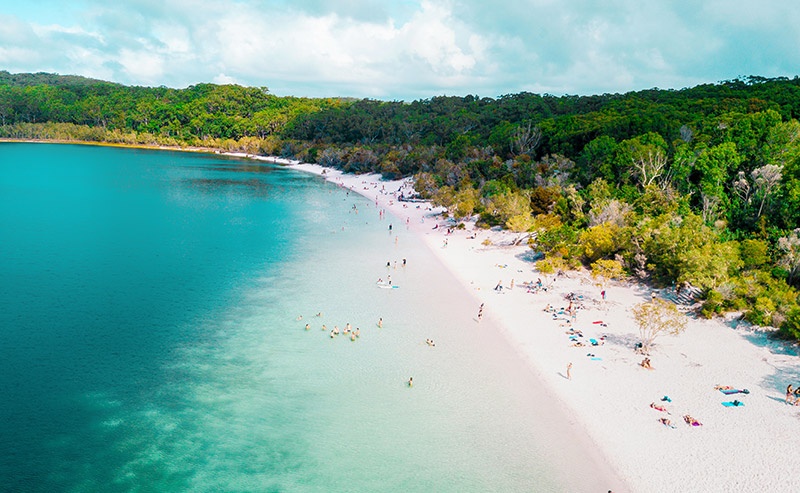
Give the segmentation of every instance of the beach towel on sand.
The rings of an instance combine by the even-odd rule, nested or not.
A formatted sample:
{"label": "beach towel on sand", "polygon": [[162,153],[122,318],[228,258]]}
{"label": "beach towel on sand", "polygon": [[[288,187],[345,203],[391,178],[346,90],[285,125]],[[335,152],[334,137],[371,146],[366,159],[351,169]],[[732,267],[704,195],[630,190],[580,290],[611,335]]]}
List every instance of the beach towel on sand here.
{"label": "beach towel on sand", "polygon": [[729,407],[740,407],[745,405],[741,401],[735,400],[736,401],[722,402],[722,406]]}
{"label": "beach towel on sand", "polygon": [[738,393],[749,394],[749,390],[745,389],[720,389],[720,390],[723,394],[730,395],[736,394]]}

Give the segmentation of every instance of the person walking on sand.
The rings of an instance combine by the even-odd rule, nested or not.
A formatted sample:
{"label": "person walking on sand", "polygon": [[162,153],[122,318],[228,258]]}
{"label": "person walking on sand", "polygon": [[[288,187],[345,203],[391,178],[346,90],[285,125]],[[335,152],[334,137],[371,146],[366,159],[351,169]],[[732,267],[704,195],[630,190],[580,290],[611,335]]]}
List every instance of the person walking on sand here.
{"label": "person walking on sand", "polygon": [[569,362],[567,366],[566,375],[568,380],[571,380],[571,370],[573,365],[572,362]]}

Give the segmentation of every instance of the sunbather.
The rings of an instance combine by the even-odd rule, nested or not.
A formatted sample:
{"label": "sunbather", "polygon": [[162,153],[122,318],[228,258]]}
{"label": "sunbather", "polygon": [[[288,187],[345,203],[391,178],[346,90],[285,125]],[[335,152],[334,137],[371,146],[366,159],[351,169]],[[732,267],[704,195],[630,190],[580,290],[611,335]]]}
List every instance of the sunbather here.
{"label": "sunbather", "polygon": [[663,406],[655,403],[656,402],[652,402],[650,405],[650,407],[654,409],[662,412],[666,412],[669,414],[667,409]]}
{"label": "sunbather", "polygon": [[675,428],[675,427],[668,418],[661,417],[659,420],[660,423],[671,428]]}
{"label": "sunbather", "polygon": [[702,426],[702,423],[701,423],[697,420],[689,415],[684,415],[683,418],[686,423],[692,426]]}

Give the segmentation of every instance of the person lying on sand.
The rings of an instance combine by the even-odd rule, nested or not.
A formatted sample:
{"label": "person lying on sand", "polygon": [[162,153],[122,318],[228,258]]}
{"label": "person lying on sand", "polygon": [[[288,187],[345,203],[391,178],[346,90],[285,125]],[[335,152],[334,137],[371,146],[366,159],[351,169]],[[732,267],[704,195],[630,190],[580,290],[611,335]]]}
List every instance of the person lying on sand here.
{"label": "person lying on sand", "polygon": [[701,423],[697,420],[689,415],[684,415],[683,418],[686,423],[692,426],[702,426],[702,423]]}
{"label": "person lying on sand", "polygon": [[668,410],[663,406],[654,402],[651,402],[650,407],[654,409],[662,412],[666,412],[669,414]]}
{"label": "person lying on sand", "polygon": [[728,385],[722,386],[724,385],[715,385],[714,389],[717,390],[732,390],[735,388],[733,387]]}
{"label": "person lying on sand", "polygon": [[676,428],[674,425],[672,425],[671,421],[667,418],[661,417],[658,421],[662,424],[673,429]]}

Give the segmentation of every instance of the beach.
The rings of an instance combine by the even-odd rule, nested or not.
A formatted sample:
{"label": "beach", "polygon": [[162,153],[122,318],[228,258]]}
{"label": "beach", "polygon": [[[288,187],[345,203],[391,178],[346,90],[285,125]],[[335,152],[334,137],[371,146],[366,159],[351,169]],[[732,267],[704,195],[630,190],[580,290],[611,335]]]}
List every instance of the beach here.
{"label": "beach", "polygon": [[[299,170],[319,175],[372,200],[377,208],[395,217],[395,225],[418,234],[472,297],[473,323],[479,328],[493,326],[508,342],[510,356],[524,361],[532,374],[543,383],[556,408],[584,434],[588,445],[596,448],[623,481],[614,491],[654,492],[717,491],[796,491],[794,473],[800,465],[795,430],[800,408],[784,403],[786,385],[800,383],[800,365],[795,346],[772,341],[768,330],[748,326],[737,319],[705,320],[687,316],[687,330],[679,336],[661,335],[650,352],[652,370],[640,366],[643,357],[633,349],[640,337],[630,309],[638,303],[650,300],[654,291],[642,285],[612,283],[605,287],[605,300],[587,272],[570,272],[563,276],[545,276],[537,271],[523,234],[494,230],[474,229],[474,222],[459,230],[428,203],[400,201],[400,193],[407,197],[414,191],[410,180],[383,181],[379,175],[350,175],[315,165],[290,162],[276,158],[260,158],[266,161],[287,164]],[[574,320],[558,312],[571,302],[565,297],[572,292],[577,312]],[[671,290],[657,290],[654,296],[673,299]],[[687,414],[703,425],[693,427],[684,421]],[[748,391],[728,395],[716,387]],[[537,289],[537,279],[541,279],[546,291]],[[557,313],[543,311],[550,304]],[[608,490],[601,481],[597,491]],[[483,303],[482,319],[476,316]]]}

